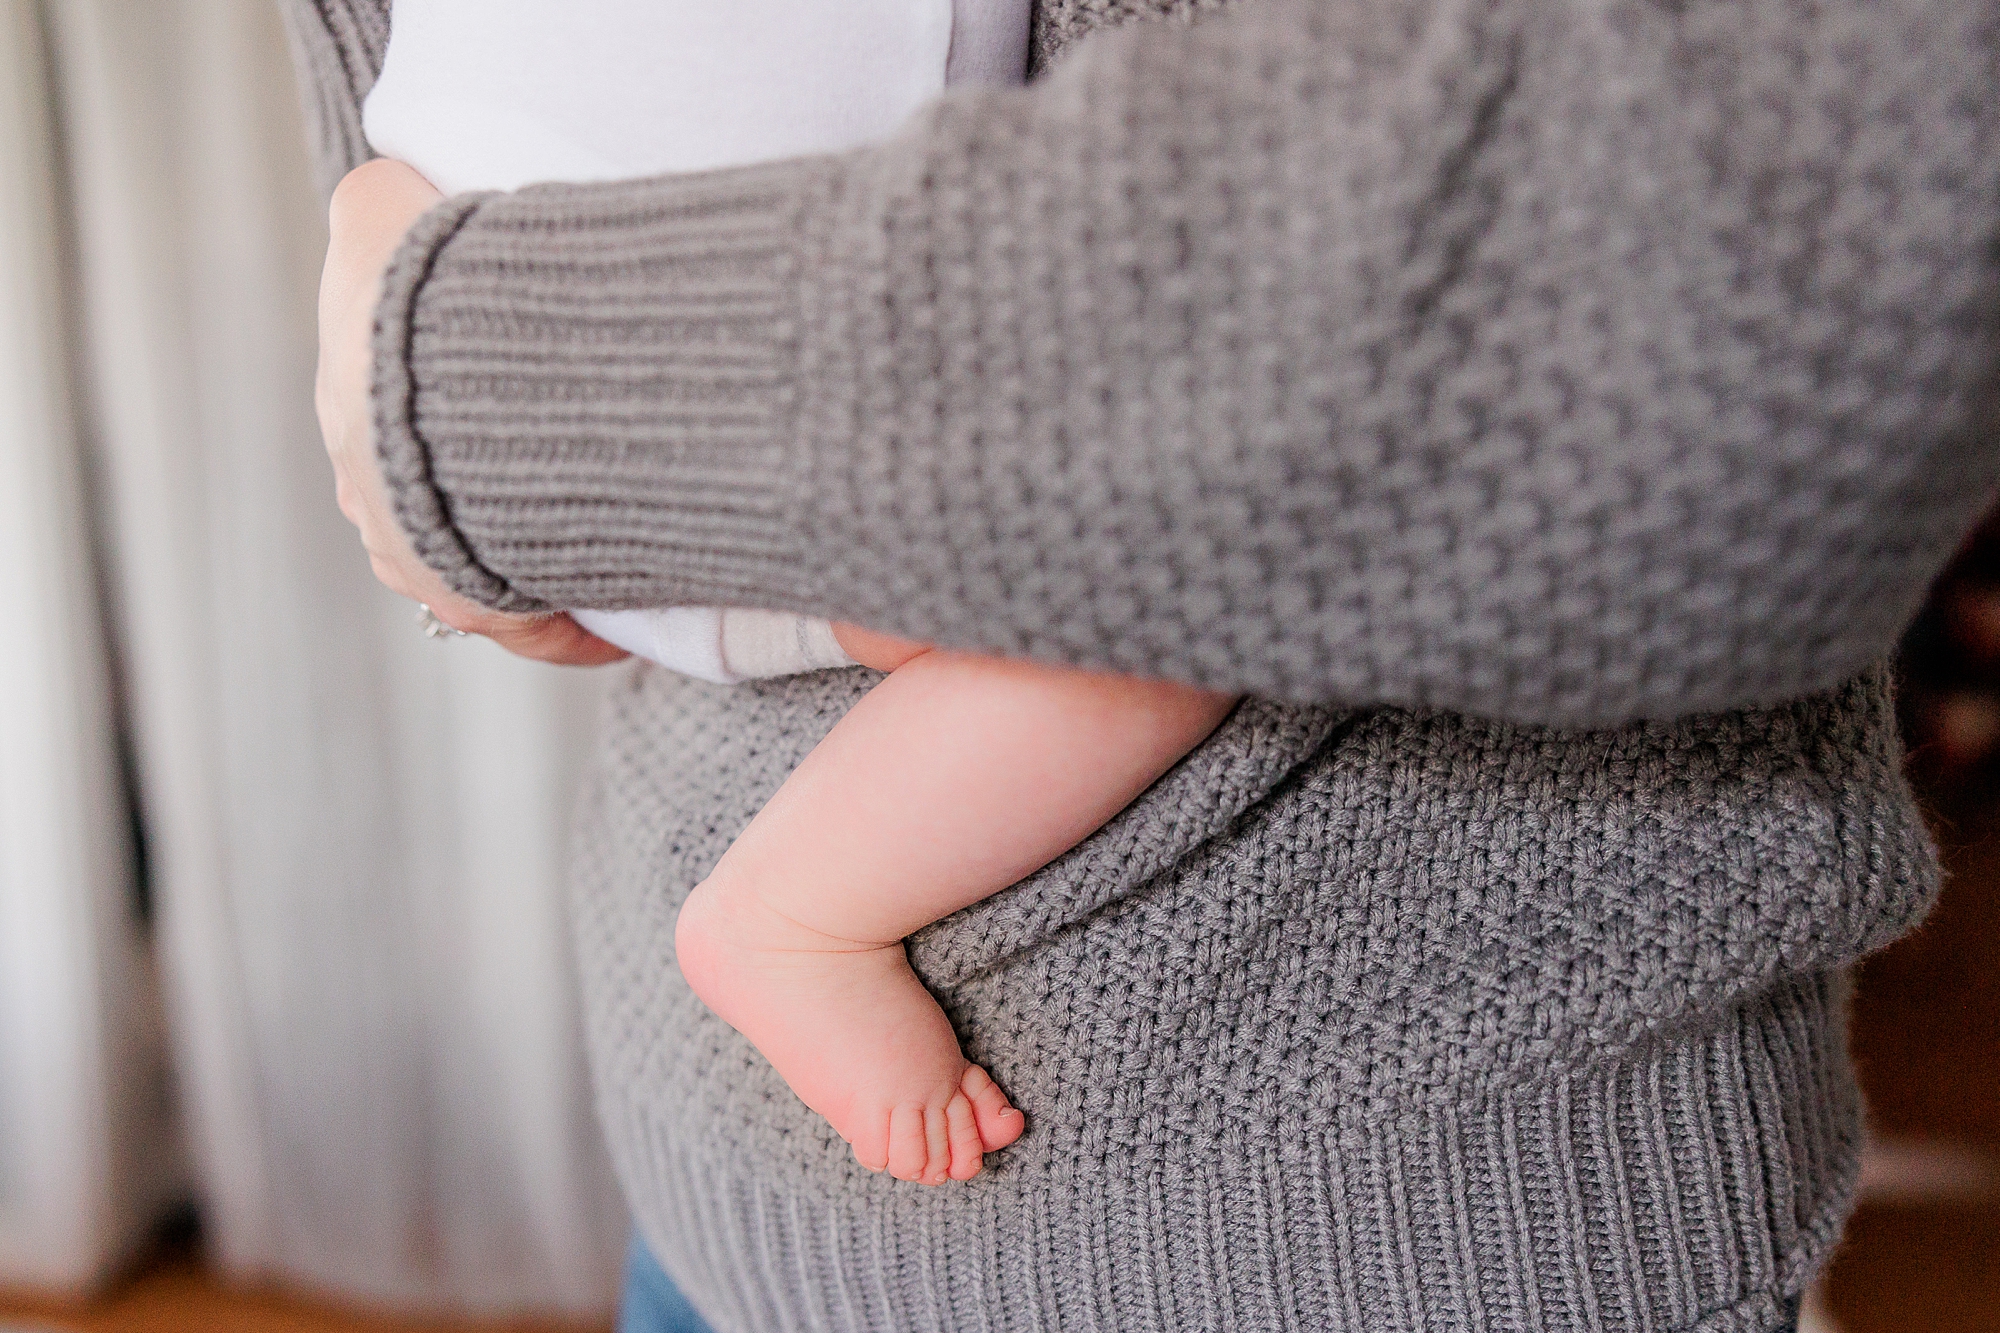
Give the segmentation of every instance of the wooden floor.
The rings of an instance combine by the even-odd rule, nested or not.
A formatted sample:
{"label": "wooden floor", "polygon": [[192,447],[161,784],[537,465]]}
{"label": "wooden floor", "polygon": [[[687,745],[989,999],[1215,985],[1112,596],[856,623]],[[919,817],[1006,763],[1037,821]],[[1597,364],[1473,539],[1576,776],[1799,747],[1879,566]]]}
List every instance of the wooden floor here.
{"label": "wooden floor", "polygon": [[[1857,980],[1854,1043],[1882,1148],[1871,1157],[1865,1199],[1817,1304],[1818,1329],[1847,1333],[2000,1333],[2000,796],[1981,814],[1940,823],[1940,834],[1953,875],[1939,909],[1921,931],[1866,964]],[[14,1326],[84,1333],[607,1333],[607,1324],[428,1322],[358,1312],[283,1294],[230,1291],[204,1273],[188,1245],[172,1247],[125,1285],[91,1308],[41,1308],[0,1296],[0,1333],[15,1333]]]}
{"label": "wooden floor", "polygon": [[125,1285],[90,1307],[56,1306],[0,1298],[0,1333],[417,1333],[610,1333],[610,1319],[594,1322],[423,1320],[352,1309],[282,1293],[233,1290],[217,1281],[201,1267],[196,1250],[186,1245],[169,1245]]}

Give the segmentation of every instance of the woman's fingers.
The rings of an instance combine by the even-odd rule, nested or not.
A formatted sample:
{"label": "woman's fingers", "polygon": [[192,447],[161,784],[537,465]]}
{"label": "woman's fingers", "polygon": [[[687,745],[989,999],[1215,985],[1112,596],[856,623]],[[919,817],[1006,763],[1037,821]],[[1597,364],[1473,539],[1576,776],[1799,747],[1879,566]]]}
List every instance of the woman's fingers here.
{"label": "woman's fingers", "polygon": [[467,633],[484,636],[524,658],[565,665],[598,665],[623,658],[624,652],[594,637],[565,615],[521,616],[494,612],[456,594],[417,556],[395,517],[373,445],[369,390],[373,320],[383,274],[409,228],[443,196],[405,164],[383,160],[369,163],[349,174],[335,191],[329,212],[330,243],[321,285],[320,314],[321,349],[314,399],[336,482],[336,500],[342,514],[359,529],[375,577],[397,594],[427,605],[442,622]]}
{"label": "woman's fingers", "polygon": [[493,611],[452,592],[434,572],[413,559],[403,562],[370,556],[377,577],[393,591],[429,607],[434,616],[451,628],[490,639],[517,656],[557,665],[594,667],[623,659],[628,654],[588,633],[566,614],[522,616]]}
{"label": "woman's fingers", "polygon": [[590,634],[567,615],[557,614],[529,619],[507,618],[508,622],[477,631],[519,656],[558,665],[585,666],[603,665],[623,659],[627,654],[622,650]]}
{"label": "woman's fingers", "polygon": [[559,665],[587,666],[604,665],[624,658],[628,654],[588,633],[569,616],[560,614],[521,616],[493,611],[455,593],[410,550],[399,529],[391,523],[362,523],[372,570],[379,581],[399,595],[428,606],[441,622],[465,633],[489,638],[509,651],[526,658]]}

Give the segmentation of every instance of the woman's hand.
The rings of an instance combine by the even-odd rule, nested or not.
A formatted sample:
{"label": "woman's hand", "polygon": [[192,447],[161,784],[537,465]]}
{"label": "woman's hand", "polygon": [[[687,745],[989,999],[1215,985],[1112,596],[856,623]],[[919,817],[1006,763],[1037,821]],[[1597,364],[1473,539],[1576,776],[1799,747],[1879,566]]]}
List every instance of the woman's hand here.
{"label": "woman's hand", "polygon": [[624,652],[591,636],[566,615],[524,617],[494,612],[455,593],[415,553],[395,518],[374,447],[369,397],[373,320],[384,271],[406,232],[442,196],[407,165],[386,160],[371,162],[350,173],[335,190],[330,211],[330,242],[320,290],[320,354],[315,399],[325,443],[334,468],[339,508],[358,529],[376,577],[393,592],[428,605],[439,619],[455,629],[488,637],[517,655],[558,664],[595,665],[617,660]]}

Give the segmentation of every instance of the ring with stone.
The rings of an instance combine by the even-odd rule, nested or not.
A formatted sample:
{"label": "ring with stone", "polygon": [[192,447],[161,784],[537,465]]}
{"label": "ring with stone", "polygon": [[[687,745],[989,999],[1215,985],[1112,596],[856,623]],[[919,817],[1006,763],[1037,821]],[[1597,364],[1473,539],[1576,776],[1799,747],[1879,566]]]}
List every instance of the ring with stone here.
{"label": "ring with stone", "polygon": [[429,605],[419,603],[416,619],[418,624],[425,636],[432,639],[466,637],[466,632],[451,626],[438,617]]}

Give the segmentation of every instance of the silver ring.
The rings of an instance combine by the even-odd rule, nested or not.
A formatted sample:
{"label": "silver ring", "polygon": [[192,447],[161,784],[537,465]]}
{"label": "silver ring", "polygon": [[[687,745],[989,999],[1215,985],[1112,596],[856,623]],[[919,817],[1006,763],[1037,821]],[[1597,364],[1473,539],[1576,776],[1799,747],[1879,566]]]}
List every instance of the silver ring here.
{"label": "silver ring", "polygon": [[417,623],[425,636],[432,639],[466,637],[466,632],[452,627],[438,617],[429,605],[420,603],[416,617]]}

